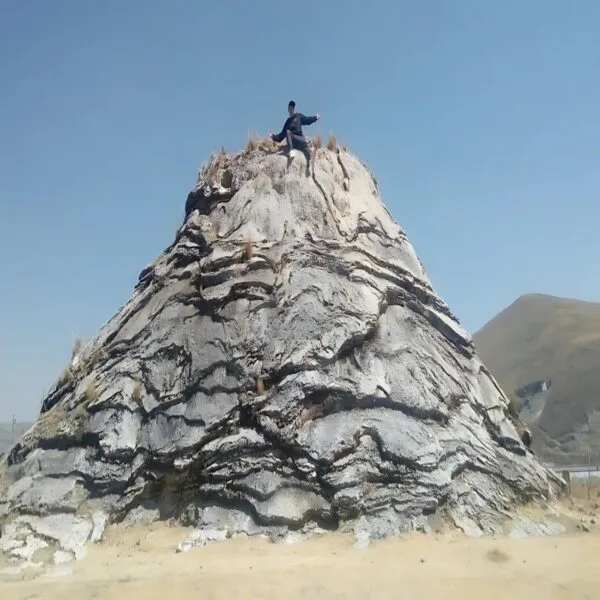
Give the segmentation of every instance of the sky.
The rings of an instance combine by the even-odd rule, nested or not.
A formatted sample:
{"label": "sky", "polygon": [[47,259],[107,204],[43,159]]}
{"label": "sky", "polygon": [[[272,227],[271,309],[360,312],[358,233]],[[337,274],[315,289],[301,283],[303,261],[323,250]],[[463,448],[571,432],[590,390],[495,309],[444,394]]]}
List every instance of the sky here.
{"label": "sky", "polygon": [[0,0],[0,420],[36,418],[43,397],[69,359],[74,337],[91,337],[130,296],[140,271],[170,244],[183,217],[185,200],[200,167],[215,149],[241,150],[250,131],[262,134],[282,128],[288,100],[295,99],[299,112],[321,114],[321,120],[304,132],[326,136],[332,132],[367,164],[378,181],[383,201],[407,234],[432,279],[435,290],[472,333],[522,294],[533,292],[600,301],[599,187],[600,87],[599,3],[595,0],[503,0],[322,1],[284,2],[277,0],[103,0]]}

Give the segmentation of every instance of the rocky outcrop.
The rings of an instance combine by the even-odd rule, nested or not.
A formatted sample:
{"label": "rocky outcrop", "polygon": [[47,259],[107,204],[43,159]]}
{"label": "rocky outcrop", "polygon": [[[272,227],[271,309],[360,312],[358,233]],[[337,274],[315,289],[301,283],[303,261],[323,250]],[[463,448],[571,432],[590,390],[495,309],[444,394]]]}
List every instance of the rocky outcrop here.
{"label": "rocky outcrop", "polygon": [[265,532],[275,536],[316,528],[353,530],[358,536],[375,537],[446,522],[474,534],[497,532],[520,503],[549,501],[562,485],[521,442],[507,399],[476,354],[470,337],[437,294],[406,236],[384,207],[371,174],[356,157],[345,151],[318,150],[313,175],[305,177],[302,157],[289,164],[284,155],[259,149],[250,153],[214,155],[202,171],[186,202],[186,216],[173,244],[141,273],[132,298],[77,353],[46,398],[38,421],[9,452],[0,507],[4,522],[0,550],[35,561],[40,542],[61,549],[56,561],[83,554],[86,541],[100,538],[107,518],[112,521],[173,518],[199,527],[199,537],[218,539],[234,532]]}
{"label": "rocky outcrop", "polygon": [[542,380],[529,383],[515,391],[516,400],[519,406],[519,416],[521,420],[530,425],[535,425],[537,424],[545,406],[548,398],[551,386],[551,382],[546,380]]}
{"label": "rocky outcrop", "polygon": [[18,422],[10,423],[12,422],[0,422],[0,460],[6,451],[8,451],[19,438],[31,427],[32,423]]}

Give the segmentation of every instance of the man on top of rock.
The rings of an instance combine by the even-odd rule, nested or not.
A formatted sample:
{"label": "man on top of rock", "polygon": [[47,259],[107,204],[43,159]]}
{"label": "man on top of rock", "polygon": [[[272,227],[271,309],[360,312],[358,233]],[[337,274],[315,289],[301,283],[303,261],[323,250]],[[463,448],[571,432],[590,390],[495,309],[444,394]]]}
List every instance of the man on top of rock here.
{"label": "man on top of rock", "polygon": [[281,132],[278,134],[271,134],[271,139],[276,142],[281,142],[285,137],[287,140],[287,144],[290,161],[293,158],[293,149],[298,149],[302,151],[306,158],[306,175],[310,175],[310,149],[302,131],[302,125],[310,125],[320,119],[320,115],[310,116],[306,116],[301,113],[295,112],[295,103],[293,100],[288,103],[288,112],[289,116],[285,122]]}

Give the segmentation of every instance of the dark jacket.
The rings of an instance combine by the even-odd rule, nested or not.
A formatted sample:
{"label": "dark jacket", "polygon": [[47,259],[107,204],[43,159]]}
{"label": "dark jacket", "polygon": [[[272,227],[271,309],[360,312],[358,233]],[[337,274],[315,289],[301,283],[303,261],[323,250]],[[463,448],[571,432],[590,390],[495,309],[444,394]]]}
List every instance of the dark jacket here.
{"label": "dark jacket", "polygon": [[282,130],[279,134],[273,134],[272,139],[277,142],[281,142],[286,136],[286,131],[289,130],[295,136],[304,137],[301,126],[304,125],[310,125],[317,120],[316,116],[305,116],[300,113],[293,113],[295,114],[286,120]]}

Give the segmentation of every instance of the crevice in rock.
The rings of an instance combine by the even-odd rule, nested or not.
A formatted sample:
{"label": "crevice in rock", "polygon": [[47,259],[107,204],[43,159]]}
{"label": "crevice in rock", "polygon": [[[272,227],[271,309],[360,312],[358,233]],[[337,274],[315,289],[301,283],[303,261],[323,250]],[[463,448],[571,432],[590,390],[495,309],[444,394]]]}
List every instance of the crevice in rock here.
{"label": "crevice in rock", "polygon": [[337,161],[341,168],[344,176],[344,182],[347,182],[347,190],[345,191],[349,191],[350,187],[350,178],[347,170],[343,162],[341,157],[341,153],[339,148],[337,148],[336,151],[336,155]]}
{"label": "crevice in rock", "polygon": [[313,172],[313,180],[320,192],[324,199],[327,211],[328,211],[339,235],[345,239],[347,234],[344,234],[340,227],[338,220],[335,215],[331,206],[330,202],[324,189],[317,179],[315,174]]}
{"label": "crevice in rock", "polygon": [[381,408],[402,413],[417,420],[430,420],[445,425],[449,421],[446,413],[440,410],[422,408],[395,401],[389,396],[384,397],[372,395],[358,396],[352,392],[341,390],[324,388],[311,391],[304,396],[303,403],[304,407],[317,406],[322,407],[322,418],[332,414]]}
{"label": "crevice in rock", "polygon": [[201,296],[194,298],[191,297],[181,302],[184,305],[192,306],[196,309],[198,317],[209,317],[213,322],[225,324],[233,320],[218,313],[218,311],[221,307],[219,302],[207,299]]}

